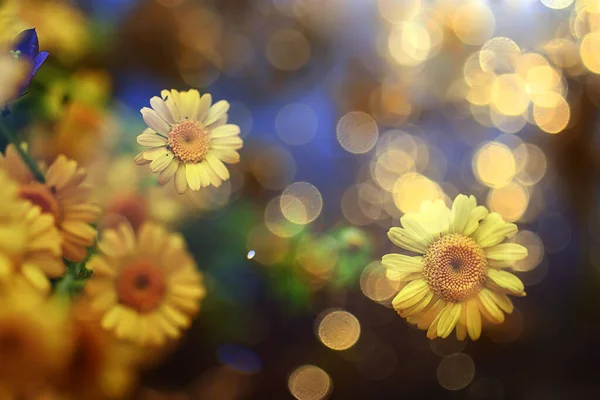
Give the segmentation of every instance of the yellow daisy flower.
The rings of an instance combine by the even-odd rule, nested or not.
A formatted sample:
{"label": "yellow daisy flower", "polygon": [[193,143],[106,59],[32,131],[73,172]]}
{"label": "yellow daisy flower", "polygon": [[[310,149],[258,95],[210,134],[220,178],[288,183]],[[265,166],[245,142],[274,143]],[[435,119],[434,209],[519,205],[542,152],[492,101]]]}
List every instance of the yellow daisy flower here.
{"label": "yellow daisy flower", "polygon": [[116,337],[142,345],[162,345],[168,338],[175,339],[179,337],[182,329],[188,327],[194,314],[198,311],[200,301],[205,295],[202,276],[198,271],[194,261],[187,251],[183,237],[178,234],[169,234],[163,228],[147,221],[141,226],[137,236],[129,225],[125,223],[120,224],[118,228],[106,230],[98,244],[99,252],[90,259],[88,266],[94,273],[86,285],[86,292],[90,299],[92,308],[102,313],[102,326],[106,329],[114,332]]}
{"label": "yellow daisy flower", "polygon": [[20,288],[18,292],[4,293],[0,299],[0,357],[0,386],[7,392],[18,398],[35,389],[43,387],[65,364],[69,344],[63,333],[64,319],[64,313],[52,302],[47,302],[36,292]]}
{"label": "yellow daisy flower", "polygon": [[527,257],[527,249],[515,243],[502,243],[505,239],[514,236],[518,230],[515,224],[505,222],[498,213],[489,213],[484,206],[477,206],[475,196],[457,195],[450,210],[441,200],[423,203],[420,212],[406,214],[401,219],[402,228],[396,227],[390,229],[388,235],[393,244],[419,255],[388,254],[383,257],[382,264],[387,268],[391,278],[408,283],[397,295],[392,303],[397,312],[409,322],[427,331],[427,337],[431,339],[438,337],[445,338],[456,328],[456,334],[459,340],[464,340],[468,334],[472,340],[478,339],[481,332],[482,316],[491,323],[498,324],[504,322],[504,313],[512,313],[513,305],[507,295],[525,296],[523,283],[514,275],[507,271],[513,262]]}
{"label": "yellow daisy flower", "polygon": [[49,292],[52,287],[48,278],[55,278],[64,274],[65,268],[61,256],[61,238],[55,226],[53,217],[49,214],[42,214],[39,206],[35,206],[19,198],[19,189],[16,183],[8,178],[4,171],[0,170],[0,186],[2,190],[0,196],[0,249],[0,281],[7,286],[12,286],[20,284],[18,281],[26,282],[38,290],[45,293]]}
{"label": "yellow daisy flower", "polygon": [[227,112],[230,104],[222,99],[211,106],[212,98],[210,94],[201,95],[194,89],[185,92],[163,90],[161,93],[162,99],[156,96],[149,101],[152,108],[145,107],[141,111],[144,120],[149,128],[136,138],[139,145],[152,148],[137,155],[135,160],[138,165],[148,164],[152,172],[159,173],[159,182],[163,185],[174,179],[176,189],[182,195],[189,187],[195,191],[211,185],[218,187],[231,176],[223,163],[238,163],[240,158],[238,151],[244,143],[239,136],[240,130],[237,125],[227,124]]}
{"label": "yellow daisy flower", "polygon": [[33,175],[19,155],[12,144],[6,147],[6,153],[4,157],[0,156],[0,168],[7,172],[10,177],[18,183],[20,197],[28,200],[33,204],[39,206],[43,213],[52,215],[63,240],[62,245],[63,258],[73,261],[82,261],[87,255],[87,247],[94,243],[97,231],[89,224],[96,221],[101,212],[99,208],[90,202],[91,186],[83,183],[86,177],[86,173],[84,169],[78,167],[77,163],[61,155],[47,168],[40,166],[45,176],[46,182],[42,184],[36,181]]}

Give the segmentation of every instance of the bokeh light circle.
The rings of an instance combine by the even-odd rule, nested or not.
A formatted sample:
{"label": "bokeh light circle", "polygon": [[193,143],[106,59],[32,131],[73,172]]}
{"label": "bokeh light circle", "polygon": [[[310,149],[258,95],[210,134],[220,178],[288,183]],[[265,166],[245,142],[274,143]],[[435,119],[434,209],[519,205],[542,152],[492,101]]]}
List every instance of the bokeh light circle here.
{"label": "bokeh light circle", "polygon": [[345,350],[355,345],[360,336],[361,330],[360,324],[357,318],[349,312],[341,310],[337,310],[328,312],[323,316],[318,325],[317,332],[318,337],[324,345],[334,350]]}
{"label": "bokeh light circle", "polygon": [[283,192],[280,198],[280,206],[282,214],[290,221],[296,224],[305,225],[315,220],[321,213],[323,205],[322,197],[318,189],[313,185],[307,182],[297,182],[288,186]]}
{"label": "bokeh light circle", "polygon": [[347,151],[354,154],[361,154],[370,151],[376,144],[379,134],[377,125],[374,119],[367,113],[358,111],[354,111],[343,116],[339,121],[336,128],[338,143]]}
{"label": "bokeh light circle", "polygon": [[437,378],[440,385],[447,390],[459,390],[464,388],[470,384],[474,377],[475,373],[475,365],[471,357],[462,353],[458,353],[446,357],[439,363],[437,370]]}
{"label": "bokeh light circle", "polygon": [[305,365],[298,368],[291,373],[288,379],[288,387],[292,395],[299,400],[321,400],[326,398],[330,393],[332,389],[332,381],[328,374],[322,369],[313,365]]}

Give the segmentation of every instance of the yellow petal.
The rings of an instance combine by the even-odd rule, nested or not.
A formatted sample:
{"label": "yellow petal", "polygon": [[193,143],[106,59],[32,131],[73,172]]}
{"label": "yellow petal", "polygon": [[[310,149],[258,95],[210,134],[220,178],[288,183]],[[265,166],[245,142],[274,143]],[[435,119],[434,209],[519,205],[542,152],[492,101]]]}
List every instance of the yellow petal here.
{"label": "yellow petal", "polygon": [[427,247],[432,244],[434,240],[434,236],[427,231],[421,224],[415,216],[411,214],[405,214],[401,219],[401,223],[403,228],[412,235],[413,238],[417,238],[420,243]]}
{"label": "yellow petal", "polygon": [[523,246],[515,243],[504,243],[485,249],[487,257],[492,260],[505,261],[515,261],[523,259],[527,257],[528,253],[527,249]]}
{"label": "yellow petal", "polygon": [[489,290],[484,288],[478,294],[480,310],[489,321],[493,323],[503,323],[505,318],[504,314],[494,301],[491,295]]}
{"label": "yellow petal", "polygon": [[217,157],[212,154],[208,153],[206,157],[206,160],[210,166],[222,180],[226,180],[229,179],[230,175],[228,170],[225,166]]}
{"label": "yellow petal", "polygon": [[497,213],[490,213],[481,221],[477,230],[473,233],[472,237],[480,246],[485,248],[499,244],[506,238],[511,238],[516,234],[518,230],[515,224],[505,222],[501,215]]}
{"label": "yellow petal", "polygon": [[103,317],[101,321],[102,327],[107,330],[113,330],[117,324],[124,310],[124,307],[120,305],[116,305],[116,306],[108,311]]}
{"label": "yellow petal", "polygon": [[188,185],[187,186],[186,173],[186,168],[184,163],[179,163],[175,176],[175,184],[176,190],[179,194],[183,194],[186,192]]}
{"label": "yellow petal", "polygon": [[471,339],[475,341],[480,337],[481,331],[481,317],[480,312],[478,306],[478,301],[475,299],[469,299],[466,303],[466,320],[467,330],[469,335]]}
{"label": "yellow petal", "polygon": [[459,320],[462,308],[461,303],[448,303],[444,310],[442,311],[437,327],[437,335],[442,338],[448,337],[455,327]]}
{"label": "yellow petal", "polygon": [[228,102],[224,100],[221,100],[214,104],[209,110],[205,119],[204,124],[206,126],[210,125],[215,122],[223,116],[228,111],[230,106]]}
{"label": "yellow petal", "polygon": [[396,296],[393,300],[392,304],[395,309],[402,309],[410,307],[414,305],[423,299],[430,291],[429,287],[427,283],[424,279],[420,279],[411,282],[402,289]]}
{"label": "yellow petal", "polygon": [[419,237],[415,237],[413,233],[402,228],[396,227],[392,227],[388,232],[388,236],[393,243],[398,246],[407,250],[417,253],[421,254],[425,254],[428,248],[427,243],[422,242]]}
{"label": "yellow petal", "polygon": [[155,96],[150,99],[150,104],[153,110],[155,110],[158,115],[170,125],[174,125],[176,123],[170,110],[165,101],[157,96]]}
{"label": "yellow petal", "polygon": [[460,193],[454,200],[451,213],[450,232],[463,234],[468,221],[471,215],[472,210],[478,205],[474,196],[470,196],[468,197]]}
{"label": "yellow petal", "polygon": [[516,276],[509,272],[497,270],[492,268],[488,268],[487,277],[493,282],[500,287],[507,290],[512,294],[519,295],[524,295],[524,286],[521,280]]}
{"label": "yellow petal", "polygon": [[186,163],[185,168],[186,178],[189,186],[192,190],[196,191],[200,189],[202,181],[199,169],[200,169],[200,163]]}

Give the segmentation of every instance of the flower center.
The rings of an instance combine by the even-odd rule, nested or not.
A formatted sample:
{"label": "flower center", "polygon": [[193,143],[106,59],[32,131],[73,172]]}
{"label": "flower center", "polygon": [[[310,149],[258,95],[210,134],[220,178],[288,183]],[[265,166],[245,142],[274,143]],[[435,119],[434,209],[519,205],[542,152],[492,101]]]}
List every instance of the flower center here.
{"label": "flower center", "polygon": [[450,302],[462,302],[480,291],[484,284],[487,276],[487,259],[483,250],[472,238],[457,234],[450,234],[442,237],[431,245],[423,258],[424,264],[423,274],[431,289],[438,297]]}
{"label": "flower center", "polygon": [[186,121],[173,127],[167,138],[168,147],[172,150],[175,156],[184,162],[200,162],[204,159],[209,149],[209,144],[210,140],[208,130],[204,129],[197,121]]}
{"label": "flower center", "polygon": [[150,262],[146,260],[137,260],[124,267],[117,279],[116,286],[117,293],[120,303],[132,308],[142,313],[149,312],[157,308],[162,302],[166,293],[166,283],[162,272]]}
{"label": "flower center", "polygon": [[57,224],[61,220],[62,216],[60,206],[55,196],[55,191],[54,187],[48,187],[44,185],[36,182],[34,183],[25,184],[20,186],[20,197],[28,200],[32,203],[40,207],[43,213],[49,213],[53,215]]}

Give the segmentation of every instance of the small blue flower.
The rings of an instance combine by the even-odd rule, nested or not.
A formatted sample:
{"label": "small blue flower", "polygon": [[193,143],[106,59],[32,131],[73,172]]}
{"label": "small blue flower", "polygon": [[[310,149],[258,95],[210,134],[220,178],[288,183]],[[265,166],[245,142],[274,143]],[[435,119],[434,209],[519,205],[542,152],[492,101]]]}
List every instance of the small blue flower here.
{"label": "small blue flower", "polygon": [[13,58],[25,60],[31,64],[32,68],[30,72],[23,82],[18,94],[18,97],[22,96],[33,78],[41,66],[45,61],[49,55],[49,53],[45,51],[39,52],[39,42],[35,27],[24,31],[15,37],[10,53]]}

